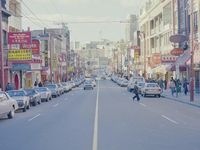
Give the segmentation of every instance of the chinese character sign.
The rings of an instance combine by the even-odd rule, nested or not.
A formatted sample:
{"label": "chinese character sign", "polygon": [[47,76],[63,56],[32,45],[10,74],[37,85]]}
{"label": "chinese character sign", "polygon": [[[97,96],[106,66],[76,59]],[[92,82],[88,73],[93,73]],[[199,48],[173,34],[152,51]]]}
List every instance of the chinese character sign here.
{"label": "chinese character sign", "polygon": [[31,44],[31,32],[9,32],[8,35],[8,44],[12,45],[13,44]]}
{"label": "chinese character sign", "polygon": [[33,39],[31,44],[20,44],[20,49],[31,49],[32,50],[32,54],[35,55],[39,55],[40,53],[40,41],[35,39]]}
{"label": "chinese character sign", "polygon": [[32,51],[24,49],[19,49],[21,50],[9,50],[8,53],[8,60],[11,61],[28,61],[32,60]]}

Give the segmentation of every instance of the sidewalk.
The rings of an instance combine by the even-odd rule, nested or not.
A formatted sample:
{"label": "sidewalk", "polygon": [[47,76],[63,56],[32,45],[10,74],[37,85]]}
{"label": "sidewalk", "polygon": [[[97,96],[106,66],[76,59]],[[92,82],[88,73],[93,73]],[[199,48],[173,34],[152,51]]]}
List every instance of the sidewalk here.
{"label": "sidewalk", "polygon": [[186,104],[191,105],[197,107],[199,107],[200,109],[200,94],[195,94],[194,98],[194,102],[190,102],[190,94],[189,92],[187,96],[184,95],[184,93],[179,93],[178,97],[176,97],[176,92],[173,97],[171,94],[171,92],[168,88],[168,90],[164,90],[163,94],[162,92],[162,97],[165,97],[167,99],[176,101]]}

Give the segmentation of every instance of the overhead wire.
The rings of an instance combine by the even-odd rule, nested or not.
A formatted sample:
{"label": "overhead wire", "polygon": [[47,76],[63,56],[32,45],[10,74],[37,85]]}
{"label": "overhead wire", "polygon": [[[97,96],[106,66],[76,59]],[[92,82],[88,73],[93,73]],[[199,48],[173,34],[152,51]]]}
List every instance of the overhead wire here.
{"label": "overhead wire", "polygon": [[47,24],[43,22],[43,20],[38,17],[31,9],[23,0],[22,3],[27,9],[27,11],[28,9],[30,13],[34,16],[35,16],[35,19],[36,17],[41,24],[46,26],[47,27],[49,26]]}
{"label": "overhead wire", "polygon": [[63,16],[59,9],[58,9],[52,0],[49,0],[52,6],[56,12],[58,12],[59,15],[58,15],[61,19],[63,22]]}
{"label": "overhead wire", "polygon": [[35,19],[33,19],[26,15],[26,12],[24,12],[25,10],[20,9],[17,7],[16,6],[16,11],[21,15],[18,17],[23,17],[30,21],[31,22],[35,25],[39,27],[42,27],[43,29],[43,25],[41,25],[41,23],[36,22]]}

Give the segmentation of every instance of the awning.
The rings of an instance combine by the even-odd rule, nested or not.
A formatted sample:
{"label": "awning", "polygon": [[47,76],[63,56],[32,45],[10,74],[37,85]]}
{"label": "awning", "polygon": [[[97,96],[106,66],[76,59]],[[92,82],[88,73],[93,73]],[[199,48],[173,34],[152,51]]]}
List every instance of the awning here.
{"label": "awning", "polygon": [[[165,69],[168,71],[176,71],[176,65],[174,64],[172,64]],[[187,70],[187,66],[185,65],[179,65],[179,71],[182,72]]]}
{"label": "awning", "polygon": [[155,73],[160,73],[164,74],[168,71],[167,68],[171,67],[171,64],[160,64],[160,65],[152,69],[152,72]]}
{"label": "awning", "polygon": [[175,63],[176,64],[177,64],[181,66],[182,66],[186,64],[189,59],[190,61],[191,55],[189,50],[188,50],[186,51],[181,55],[178,57]]}

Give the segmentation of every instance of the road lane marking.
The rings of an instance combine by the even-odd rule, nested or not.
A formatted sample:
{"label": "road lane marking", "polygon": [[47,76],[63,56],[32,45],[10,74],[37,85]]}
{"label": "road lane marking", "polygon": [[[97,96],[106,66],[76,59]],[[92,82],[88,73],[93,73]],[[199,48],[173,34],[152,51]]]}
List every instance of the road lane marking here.
{"label": "road lane marking", "polygon": [[145,104],[141,103],[138,103],[144,107],[147,107]]}
{"label": "road lane marking", "polygon": [[55,107],[56,107],[60,104],[58,103],[54,105],[52,106]]}
{"label": "road lane marking", "polygon": [[175,124],[178,124],[178,122],[164,115],[161,115],[162,117],[171,122]]}
{"label": "road lane marking", "polygon": [[32,118],[28,120],[29,122],[39,117],[41,114],[39,114],[37,115]]}
{"label": "road lane marking", "polygon": [[97,150],[98,148],[98,113],[99,105],[98,107],[99,103],[99,82],[98,80],[97,94],[96,100],[95,117],[94,125],[93,140],[93,146],[92,150]]}

